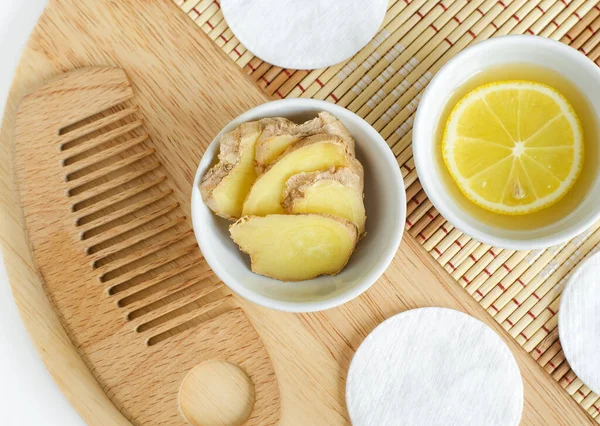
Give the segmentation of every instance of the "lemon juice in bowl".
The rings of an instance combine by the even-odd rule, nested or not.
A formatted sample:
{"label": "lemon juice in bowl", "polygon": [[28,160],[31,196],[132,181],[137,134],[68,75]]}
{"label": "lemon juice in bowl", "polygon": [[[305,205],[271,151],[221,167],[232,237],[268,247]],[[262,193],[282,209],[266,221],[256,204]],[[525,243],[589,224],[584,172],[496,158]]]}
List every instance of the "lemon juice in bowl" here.
{"label": "lemon juice in bowl", "polygon": [[436,133],[435,163],[441,173],[447,189],[465,212],[483,223],[510,230],[528,230],[541,228],[569,215],[589,192],[598,174],[598,123],[589,101],[569,80],[559,73],[539,65],[516,63],[497,65],[478,72],[455,89],[445,106],[438,122]]}

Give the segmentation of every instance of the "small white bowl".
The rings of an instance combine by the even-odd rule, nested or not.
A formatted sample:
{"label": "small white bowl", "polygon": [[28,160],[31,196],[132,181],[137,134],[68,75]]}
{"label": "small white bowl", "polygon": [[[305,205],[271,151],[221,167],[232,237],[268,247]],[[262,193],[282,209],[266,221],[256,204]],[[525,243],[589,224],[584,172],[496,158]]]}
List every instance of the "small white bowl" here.
{"label": "small white bowl", "polygon": [[548,224],[522,229],[508,229],[485,222],[465,209],[466,198],[458,195],[453,181],[447,177],[444,163],[439,161],[440,149],[437,145],[436,132],[439,120],[449,99],[457,88],[480,71],[504,64],[530,64],[544,67],[560,74],[583,94],[587,95],[591,109],[596,118],[600,116],[600,70],[589,58],[565,44],[541,37],[521,35],[511,35],[490,39],[473,45],[455,56],[444,65],[430,82],[420,101],[414,122],[412,144],[415,164],[422,187],[437,210],[458,229],[471,237],[489,245],[518,250],[528,250],[548,247],[562,243],[574,237],[589,227],[600,218],[600,175],[591,179],[587,193],[574,205],[566,215],[556,217]]}
{"label": "small white bowl", "polygon": [[[279,310],[293,312],[309,312],[327,309],[343,304],[364,292],[382,275],[395,255],[402,237],[406,216],[406,197],[403,181],[396,158],[382,137],[367,122],[348,110],[327,102],[309,99],[290,99],[271,102],[255,107],[230,122],[212,142],[203,156],[196,173],[192,195],[192,218],[195,235],[204,257],[217,276],[236,293],[257,304]],[[217,155],[220,135],[233,129],[241,123],[267,117],[284,117],[299,123],[315,117],[319,111],[327,111],[342,121],[356,140],[356,156],[362,162],[365,173],[365,205],[367,216],[366,228],[367,234],[359,243],[347,266],[337,276],[323,276],[310,280],[295,283],[278,281],[251,272],[249,259],[230,238],[228,229],[231,222],[216,216],[203,202],[199,188],[199,183]]]}

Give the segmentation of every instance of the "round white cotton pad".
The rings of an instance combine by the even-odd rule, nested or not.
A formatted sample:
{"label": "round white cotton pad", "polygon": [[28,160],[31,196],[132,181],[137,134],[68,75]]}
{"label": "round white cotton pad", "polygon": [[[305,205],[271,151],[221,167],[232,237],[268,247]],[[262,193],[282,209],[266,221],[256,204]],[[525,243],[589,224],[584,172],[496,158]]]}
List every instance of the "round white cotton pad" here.
{"label": "round white cotton pad", "polygon": [[352,56],[362,48],[375,36],[385,16],[388,0],[257,0],[221,0],[221,7],[225,20],[239,41],[252,53],[268,63],[285,68],[298,69],[313,69],[329,66],[340,62]]}
{"label": "round white cotton pad", "polygon": [[558,328],[561,346],[565,356],[570,366],[583,383],[595,393],[600,393],[600,253],[592,256],[577,268],[569,280],[562,294],[558,315]]}
{"label": "round white cotton pad", "polygon": [[351,361],[346,388],[346,398],[349,415],[354,426],[420,425],[427,426],[464,426],[519,425],[523,403],[523,385],[517,364],[510,350],[497,334],[480,321],[461,312],[443,308],[421,308],[401,313],[383,322],[362,343]]}

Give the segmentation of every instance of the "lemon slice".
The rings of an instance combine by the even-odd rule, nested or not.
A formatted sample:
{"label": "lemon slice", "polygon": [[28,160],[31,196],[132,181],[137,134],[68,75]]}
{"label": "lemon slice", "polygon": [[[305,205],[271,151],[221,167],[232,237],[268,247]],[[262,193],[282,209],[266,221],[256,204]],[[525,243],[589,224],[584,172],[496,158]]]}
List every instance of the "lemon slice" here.
{"label": "lemon slice", "polygon": [[581,125],[572,107],[562,95],[552,88],[538,83],[526,81],[505,81],[482,86],[464,96],[454,108],[446,124],[442,146],[443,158],[453,178],[461,190],[471,201],[488,210],[503,214],[520,215],[537,211],[555,203],[567,193],[579,176],[583,160],[583,139]]}

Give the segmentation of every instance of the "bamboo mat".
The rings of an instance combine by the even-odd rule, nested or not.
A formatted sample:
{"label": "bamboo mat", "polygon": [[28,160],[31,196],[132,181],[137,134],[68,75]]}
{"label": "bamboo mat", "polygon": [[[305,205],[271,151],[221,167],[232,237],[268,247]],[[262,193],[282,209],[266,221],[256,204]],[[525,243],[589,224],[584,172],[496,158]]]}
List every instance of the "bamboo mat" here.
{"label": "bamboo mat", "polygon": [[407,190],[408,208],[407,231],[421,242],[426,249],[531,355],[600,424],[600,397],[589,390],[575,375],[566,361],[558,339],[557,312],[561,293],[573,267],[600,248],[600,222],[583,234],[565,244],[544,250],[516,251],[491,247],[471,239],[457,230],[436,211],[421,188],[412,158],[411,143],[413,119],[422,91],[434,74],[449,58],[476,41],[504,34],[534,34],[561,41],[579,50],[600,65],[600,0],[391,0],[382,28],[371,43],[350,59],[332,67],[310,71],[288,70],[273,66],[255,57],[240,44],[225,23],[217,0],[174,0],[176,4],[273,98],[308,97],[330,101],[354,111],[375,127],[387,141],[398,160]]}

